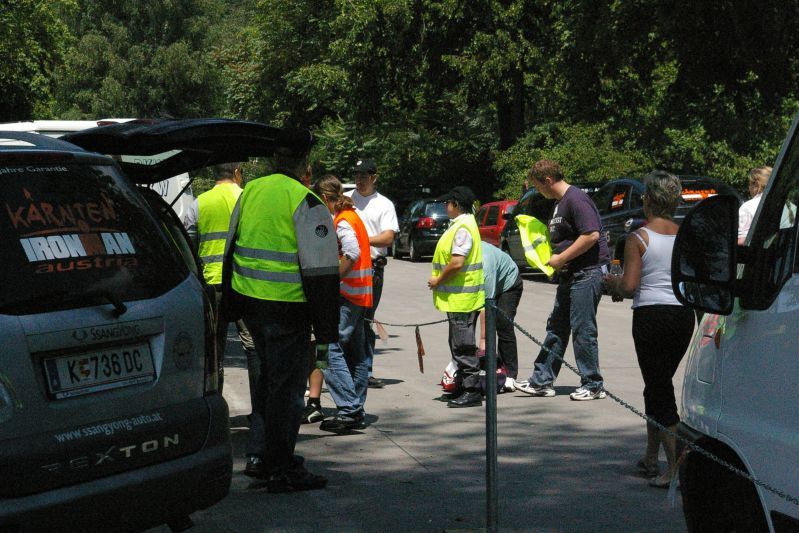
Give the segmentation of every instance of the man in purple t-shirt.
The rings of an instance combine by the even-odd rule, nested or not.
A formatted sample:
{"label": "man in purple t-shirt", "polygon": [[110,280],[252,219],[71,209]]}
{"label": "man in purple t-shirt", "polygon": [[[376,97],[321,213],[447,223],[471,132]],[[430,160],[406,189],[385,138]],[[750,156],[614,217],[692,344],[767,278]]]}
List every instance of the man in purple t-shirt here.
{"label": "man in purple t-shirt", "polygon": [[559,281],[554,306],[547,323],[547,333],[543,348],[539,352],[533,372],[526,385],[522,383],[517,389],[532,396],[549,397],[555,396],[554,382],[561,368],[561,361],[557,356],[562,357],[567,347],[570,333],[573,338],[575,357],[581,376],[581,386],[569,395],[572,400],[589,400],[606,398],[598,360],[596,310],[602,294],[602,276],[605,272],[610,258],[599,213],[595,205],[585,192],[568,184],[559,165],[551,160],[540,160],[533,165],[528,175],[529,180],[544,197],[557,200],[548,228],[553,252],[548,264],[557,271]]}

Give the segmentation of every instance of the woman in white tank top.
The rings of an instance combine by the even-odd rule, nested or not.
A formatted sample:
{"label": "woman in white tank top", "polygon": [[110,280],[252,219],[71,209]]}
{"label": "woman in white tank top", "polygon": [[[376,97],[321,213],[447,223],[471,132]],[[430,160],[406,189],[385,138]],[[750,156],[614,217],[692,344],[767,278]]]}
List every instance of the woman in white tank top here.
{"label": "woman in white tank top", "polygon": [[[674,433],[679,422],[672,379],[687,348],[693,331],[694,317],[693,312],[680,304],[674,295],[671,282],[671,256],[678,225],[671,219],[681,196],[681,182],[674,176],[662,171],[654,171],[644,178],[646,189],[643,199],[644,209],[647,220],[646,227],[635,232],[626,240],[624,256],[624,276],[605,276],[607,287],[616,301],[633,296],[633,338],[644,383],[645,414],[670,431],[662,431],[652,424],[647,424],[647,444],[645,456],[636,464],[646,476],[651,478],[649,484],[655,487],[667,487],[676,472],[676,445]],[[662,444],[668,463],[668,469],[660,475],[657,454]]]}

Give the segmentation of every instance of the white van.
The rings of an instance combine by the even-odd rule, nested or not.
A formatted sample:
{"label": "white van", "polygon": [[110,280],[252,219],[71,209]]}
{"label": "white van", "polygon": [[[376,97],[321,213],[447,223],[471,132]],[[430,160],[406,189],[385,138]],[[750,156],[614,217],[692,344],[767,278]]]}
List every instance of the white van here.
{"label": "white van", "polygon": [[[133,120],[129,118],[111,118],[94,121],[90,120],[36,120],[32,121],[0,124],[0,130],[36,133],[58,138],[65,134],[80,131],[99,126],[127,122]],[[157,192],[171,206],[182,221],[194,200],[190,184],[191,180],[187,173],[182,173],[173,177],[148,186]],[[122,161],[144,165],[153,165],[175,154],[173,152],[151,156],[122,156]]]}
{"label": "white van", "polygon": [[797,115],[781,150],[745,245],[737,246],[738,201],[731,196],[718,196],[702,201],[683,221],[674,246],[672,276],[675,294],[684,303],[704,312],[689,350],[683,388],[681,431],[692,441],[768,486],[756,485],[696,451],[687,450],[680,473],[685,516],[690,531],[799,531],[799,444],[799,264],[796,216],[799,199],[799,136],[797,132]]}

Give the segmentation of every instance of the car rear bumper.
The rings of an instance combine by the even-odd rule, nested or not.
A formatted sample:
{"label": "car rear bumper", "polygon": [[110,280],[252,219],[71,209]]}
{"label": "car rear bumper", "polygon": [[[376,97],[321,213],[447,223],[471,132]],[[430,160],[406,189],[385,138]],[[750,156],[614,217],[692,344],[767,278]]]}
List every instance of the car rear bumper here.
{"label": "car rear bumper", "polygon": [[0,499],[0,529],[49,530],[105,529],[110,530],[141,529],[161,524],[172,518],[183,517],[197,510],[209,507],[227,495],[232,477],[232,451],[230,439],[228,406],[219,394],[205,397],[211,416],[205,445],[197,452],[178,458],[98,479],[17,498]]}

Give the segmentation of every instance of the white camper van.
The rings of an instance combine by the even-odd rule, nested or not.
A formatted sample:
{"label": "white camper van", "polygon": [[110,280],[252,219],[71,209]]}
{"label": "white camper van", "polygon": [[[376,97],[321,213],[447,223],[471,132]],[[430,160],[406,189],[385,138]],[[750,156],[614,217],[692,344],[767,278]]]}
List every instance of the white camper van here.
{"label": "white camper van", "polygon": [[[65,134],[105,125],[126,122],[133,120],[129,118],[110,118],[95,121],[91,120],[40,120],[11,123],[0,123],[0,131],[11,131],[37,133],[51,137],[58,138]],[[182,221],[185,214],[191,206],[194,200],[190,184],[189,174],[183,173],[163,181],[150,185],[174,210]],[[122,156],[122,161],[146,165],[152,165],[175,154],[171,152],[152,156]]]}
{"label": "white camper van", "polygon": [[674,292],[682,302],[704,312],[689,350],[683,388],[681,430],[691,441],[763,483],[758,485],[696,451],[686,451],[679,478],[689,531],[799,531],[799,410],[799,256],[797,252],[797,207],[799,203],[799,136],[796,117],[781,150],[744,246],[737,246],[738,201],[734,197],[716,196],[703,201],[683,221],[674,246],[672,273]]}

